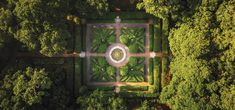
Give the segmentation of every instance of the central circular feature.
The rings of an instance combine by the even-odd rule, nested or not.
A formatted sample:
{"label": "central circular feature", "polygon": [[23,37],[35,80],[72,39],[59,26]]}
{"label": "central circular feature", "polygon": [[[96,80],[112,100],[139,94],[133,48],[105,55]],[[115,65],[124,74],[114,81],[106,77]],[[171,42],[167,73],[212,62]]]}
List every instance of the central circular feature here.
{"label": "central circular feature", "polygon": [[125,59],[125,55],[126,56],[124,52],[125,52],[125,50],[119,47],[115,47],[113,48],[112,48],[110,52],[111,58],[112,60],[116,60],[113,62],[119,63],[117,62],[121,62]]}
{"label": "central circular feature", "polygon": [[111,52],[111,58],[116,61],[118,62],[124,60],[125,56],[124,58],[124,50],[121,49],[117,47],[118,48],[113,48],[113,50]]}
{"label": "central circular feature", "polygon": [[129,52],[128,47],[124,45],[119,43],[115,43],[115,44],[110,45],[107,50],[106,53],[106,58],[109,64],[113,66],[118,67],[125,65],[128,61],[129,57]]}

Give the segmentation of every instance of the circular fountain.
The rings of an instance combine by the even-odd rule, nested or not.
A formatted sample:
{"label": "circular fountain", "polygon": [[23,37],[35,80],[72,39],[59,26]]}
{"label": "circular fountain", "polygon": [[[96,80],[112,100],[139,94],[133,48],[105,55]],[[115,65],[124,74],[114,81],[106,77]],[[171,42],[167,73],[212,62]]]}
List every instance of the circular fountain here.
{"label": "circular fountain", "polygon": [[110,45],[107,50],[106,53],[106,59],[109,64],[115,67],[119,67],[124,65],[127,64],[127,63],[129,59],[129,51],[128,47],[122,44],[118,43],[113,43],[115,44]]}

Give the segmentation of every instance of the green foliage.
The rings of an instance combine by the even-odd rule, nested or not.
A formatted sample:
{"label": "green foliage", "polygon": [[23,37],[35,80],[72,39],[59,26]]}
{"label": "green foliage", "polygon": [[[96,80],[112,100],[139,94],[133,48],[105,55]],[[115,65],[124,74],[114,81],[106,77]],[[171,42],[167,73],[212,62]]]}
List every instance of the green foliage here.
{"label": "green foliage", "polygon": [[215,46],[220,50],[224,50],[223,53],[224,54],[220,57],[222,61],[227,61],[231,62],[235,60],[235,15],[234,11],[235,5],[234,7],[235,2],[234,0],[230,0],[232,1],[225,2],[224,1],[218,9],[216,13],[216,19],[218,20],[219,24],[219,26],[213,31]]}
{"label": "green foliage", "polygon": [[129,60],[128,64],[120,68],[120,74],[122,83],[123,82],[142,82],[145,80],[144,76],[145,78],[144,71],[144,60],[145,62],[144,58],[135,58],[131,57]]}
{"label": "green foliage", "polygon": [[[83,10],[89,10],[89,12],[101,14],[105,11],[108,11],[108,4],[106,0],[85,0],[87,1],[79,0],[75,1],[65,0],[29,0],[31,1],[25,0],[4,0],[0,2],[0,13],[1,11],[0,20],[0,47],[2,47],[8,39],[12,38],[16,39],[22,43],[30,50],[35,50],[47,56],[52,56],[63,52],[66,50],[67,44],[68,39],[71,39],[71,36],[67,29],[68,27],[66,21],[66,16],[71,13],[74,13],[73,9],[79,12]],[[78,13],[81,14],[83,13]]]}
{"label": "green foliage", "polygon": [[153,75],[153,79],[154,81],[153,86],[150,86],[150,92],[152,93],[161,91],[160,90],[160,82],[161,84],[160,79],[160,69],[159,64],[160,66],[159,59],[160,58],[154,58],[154,62],[153,60],[154,64],[153,70],[154,68]]}
{"label": "green foliage", "polygon": [[6,75],[3,81],[3,86],[2,84],[0,93],[1,91],[0,102],[1,100],[0,108],[5,110],[6,109],[26,109],[29,107],[42,102],[43,97],[47,94],[47,90],[51,88],[52,81],[50,79],[44,69],[34,69],[30,67],[29,67],[24,71],[18,71],[15,73],[11,75],[11,74]]}
{"label": "green foliage", "polygon": [[[174,56],[191,57],[196,58],[200,56],[201,54],[205,54],[208,50],[209,43],[207,33],[208,35],[208,27],[203,27],[205,28],[201,30],[197,29],[200,27],[201,29],[200,25],[196,24],[191,24],[194,23],[192,22],[189,21],[189,22],[182,24],[181,25],[178,29],[174,30],[170,33],[169,40],[170,43],[169,44],[171,48],[172,53]],[[195,19],[197,20],[201,20],[198,22],[205,24],[204,26],[208,26],[209,22],[210,22],[209,19],[211,18],[207,18],[203,19]],[[207,21],[202,21],[202,20],[206,20]],[[208,16],[206,17],[211,17],[209,16]],[[195,23],[196,23],[196,21],[194,22]],[[175,35],[172,35],[173,34]]]}
{"label": "green foliage", "polygon": [[51,68],[49,76],[52,81],[53,81],[50,90],[48,92],[47,97],[46,95],[41,106],[45,107],[43,108],[46,109],[64,109],[68,108],[68,104],[71,99],[70,96],[72,95],[70,95],[65,83],[66,79],[66,74],[65,69],[61,68],[58,68],[58,66],[54,68]]}
{"label": "green foliage", "polygon": [[0,8],[0,14],[1,12],[0,19],[0,48],[3,47],[6,42],[11,38],[12,34],[12,28],[10,27],[13,23],[13,15],[11,11],[7,9],[5,9],[1,7]]}
{"label": "green foliage", "polygon": [[[41,44],[41,48],[40,52],[45,54],[49,56],[52,56],[58,52],[61,52],[65,50],[65,48],[66,50],[65,45],[68,43],[64,41],[67,40],[64,38],[68,37],[69,33],[66,31],[60,30],[62,31],[54,31],[52,30],[51,32],[49,31],[42,34],[39,38]],[[62,46],[63,45],[65,46]]]}
{"label": "green foliage", "polygon": [[154,42],[153,38],[154,40],[154,27],[153,29],[154,25],[152,24],[150,24],[149,27],[149,50],[150,52],[153,51],[153,46]]}
{"label": "green foliage", "polygon": [[120,97],[115,97],[114,94],[107,94],[102,91],[96,90],[92,92],[92,93],[84,95],[86,93],[82,93],[83,95],[77,98],[77,104],[81,105],[80,106],[80,109],[83,110],[107,110],[105,109],[110,110],[125,110],[127,109],[123,99]]}
{"label": "green foliage", "polygon": [[133,53],[139,53],[144,52],[144,37],[142,36],[145,36],[145,29],[143,28],[123,28],[121,31],[120,39],[121,43],[122,43],[128,46],[130,52]]}
{"label": "green foliage", "polygon": [[[31,1],[19,0],[16,4],[15,9],[13,10],[18,23],[16,32],[15,37],[17,39],[26,45],[30,50],[39,49],[42,54],[49,56],[51,56],[61,52],[65,50],[66,44],[66,39],[70,37],[70,36],[69,32],[65,29],[67,28],[65,20],[66,14],[68,14],[68,2],[64,1],[55,1],[57,0],[43,1],[35,0]],[[56,13],[59,11],[61,13]]]}
{"label": "green foliage", "polygon": [[141,105],[141,107],[136,110],[149,110],[150,108],[148,106],[148,101],[146,99]]}
{"label": "green foliage", "polygon": [[[173,73],[173,77],[172,80],[169,85],[164,88],[163,89],[160,97],[163,102],[169,104],[172,109],[188,109],[192,108],[197,109],[204,109],[209,108],[211,107],[210,102],[209,103],[206,99],[207,95],[206,85],[209,79],[211,73],[208,66],[206,61],[200,60],[196,60],[184,58],[176,58],[171,63],[171,72]],[[184,62],[182,62],[182,59],[183,59]]]}
{"label": "green foliage", "polygon": [[91,47],[92,45],[91,50],[91,51],[99,53],[105,53],[109,45],[115,42],[115,31],[113,29],[109,29],[97,28],[98,29],[93,29],[92,36]]}
{"label": "green foliage", "polygon": [[162,87],[166,86],[167,82],[167,81],[166,77],[169,64],[168,58],[164,57],[163,59],[162,57],[162,67],[161,80],[161,85]]}
{"label": "green foliage", "polygon": [[153,85],[154,79],[153,81],[153,76],[154,68],[153,70],[154,66],[153,63],[153,59],[149,59],[149,68],[148,79],[148,83],[151,85]]}
{"label": "green foliage", "polygon": [[234,72],[235,68],[234,67],[235,63],[234,54],[235,47],[234,49],[234,12],[235,2],[234,0],[228,1],[215,1],[203,0],[199,8],[195,12],[193,16],[189,18],[183,20],[183,22],[178,22],[177,27],[171,30],[169,38],[170,47],[174,58],[171,62],[170,67],[172,75],[172,80],[169,85],[163,88],[160,98],[162,102],[167,104],[173,109],[234,109],[234,84],[235,86],[234,77],[235,79]]}
{"label": "green foliage", "polygon": [[77,0],[75,3],[75,8],[81,16],[92,16],[90,15],[95,14],[97,17],[97,13],[99,15],[102,15],[109,11],[109,5],[107,1],[108,0],[85,0],[87,1],[81,0]]}
{"label": "green foliage", "polygon": [[97,90],[102,91],[109,91],[113,92],[114,91],[116,87],[114,86],[97,86],[99,87],[95,86],[89,86],[89,88],[88,86],[89,90],[93,91],[97,89]]}
{"label": "green foliage", "polygon": [[159,52],[161,50],[160,46],[161,48],[160,44],[161,40],[161,30],[160,19],[155,19],[156,24],[154,24],[154,31],[153,46],[153,51],[155,52]]}
{"label": "green foliage", "polygon": [[199,4],[200,4],[200,0],[140,0],[138,4],[137,3],[137,8],[139,9],[143,9],[148,13],[153,15],[162,19],[169,19],[169,18],[175,21],[175,20],[179,20],[183,17],[187,15],[191,15],[193,12],[193,10],[197,9]]}
{"label": "green foliage", "polygon": [[92,65],[91,63],[92,69],[92,75],[91,80],[94,81],[103,81],[101,82],[110,81],[115,81],[115,68],[109,65],[105,59],[106,58],[93,58],[92,60],[91,58]]}
{"label": "green foliage", "polygon": [[121,86],[120,89],[122,92],[127,91],[147,91],[148,90],[148,86]]}
{"label": "green foliage", "polygon": [[225,89],[221,91],[221,105],[222,103],[221,108],[224,109],[229,110],[233,110],[235,107],[235,86],[233,85],[227,88],[223,88]]}

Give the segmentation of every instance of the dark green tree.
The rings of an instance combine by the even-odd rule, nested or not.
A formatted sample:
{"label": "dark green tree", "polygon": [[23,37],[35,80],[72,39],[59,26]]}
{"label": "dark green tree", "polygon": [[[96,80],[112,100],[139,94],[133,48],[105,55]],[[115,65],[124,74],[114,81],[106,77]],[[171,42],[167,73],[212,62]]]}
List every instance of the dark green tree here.
{"label": "dark green tree", "polygon": [[94,14],[98,15],[102,15],[109,11],[109,7],[108,0],[76,0],[75,5],[76,13],[77,11],[80,15],[81,16],[88,16]]}
{"label": "dark green tree", "polygon": [[49,71],[50,72],[49,76],[52,81],[53,81],[50,90],[47,92],[49,93],[48,96],[45,97],[42,103],[42,106],[44,106],[44,109],[49,109],[47,110],[54,109],[61,109],[63,110],[67,108],[72,105],[69,105],[69,101],[71,101],[72,97],[71,99],[72,95],[68,92],[70,91],[66,88],[66,82],[65,84],[66,78],[66,72],[63,68],[57,67]]}
{"label": "dark green tree", "polygon": [[[0,47],[10,38],[14,38],[22,43],[31,51],[38,51],[42,54],[48,56],[52,56],[56,54],[59,54],[65,51],[68,43],[67,40],[72,38],[68,30],[68,26],[66,20],[66,16],[72,14],[75,9],[79,16],[89,12],[95,13],[102,14],[103,12],[108,10],[108,4],[106,0],[89,0],[85,1],[81,0],[74,1],[68,0],[4,0],[0,2],[0,13],[1,11],[0,20]],[[77,16],[74,22],[78,22]],[[84,12],[81,10],[89,10]]]}
{"label": "dark green tree", "polygon": [[69,4],[68,0],[63,1],[51,0],[30,0],[32,1],[24,0],[20,0],[17,2],[15,2],[15,6],[14,10],[12,10],[17,18],[17,23],[15,35],[15,38],[26,45],[30,50],[40,50],[41,53],[45,55],[50,56],[57,54],[64,51],[66,47],[66,41],[70,36],[69,32],[67,30],[66,20],[66,16],[69,12]]}
{"label": "dark green tree", "polygon": [[9,10],[3,7],[2,8],[0,4],[0,14],[1,12],[0,19],[0,48],[3,47],[6,42],[10,42],[9,41],[12,37],[13,36],[12,33],[12,29],[11,27],[13,23],[13,13]]}
{"label": "dark green tree", "polygon": [[127,109],[123,99],[119,97],[115,97],[114,94],[105,94],[104,91],[96,90],[94,91],[93,92],[89,94],[83,95],[77,98],[77,103],[80,105],[80,109],[85,110],[125,110]]}
{"label": "dark green tree", "polygon": [[34,69],[30,67],[29,67],[24,71],[17,71],[16,73],[12,74],[7,74],[2,82],[2,84],[0,88],[0,108],[4,110],[13,109],[13,110],[20,109],[28,109],[36,104],[42,103],[41,102],[44,96],[46,96],[46,94],[48,94],[47,90],[50,89],[52,82],[48,76],[44,69]]}

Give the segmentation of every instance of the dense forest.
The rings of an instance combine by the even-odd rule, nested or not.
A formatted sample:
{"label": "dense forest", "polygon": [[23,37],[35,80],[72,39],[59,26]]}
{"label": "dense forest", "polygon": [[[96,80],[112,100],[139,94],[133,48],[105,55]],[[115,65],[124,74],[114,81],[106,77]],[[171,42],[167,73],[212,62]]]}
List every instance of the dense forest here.
{"label": "dense forest", "polygon": [[44,65],[37,66],[27,61],[31,59],[21,60],[16,60],[15,56],[19,51],[35,53],[49,57],[72,51],[69,47],[71,41],[69,39],[74,35],[69,29],[70,24],[77,25],[83,21],[79,18],[85,18],[93,15],[101,17],[110,12],[115,11],[115,6],[112,0],[1,0],[0,3],[0,109],[4,110],[53,109],[74,109],[97,110],[122,110],[134,108],[142,110],[157,109],[190,110],[235,110],[235,0],[135,0],[120,0],[131,2],[136,11],[146,12],[152,16],[164,20],[168,22],[168,40],[170,51],[172,57],[170,60],[170,75],[171,81],[158,92],[159,97],[155,98],[137,98],[130,99],[114,93],[105,94],[105,91],[99,90],[90,91],[86,86],[79,87],[79,96],[71,95],[65,84],[64,79],[66,79],[65,73],[61,65],[55,65],[51,68]]}

